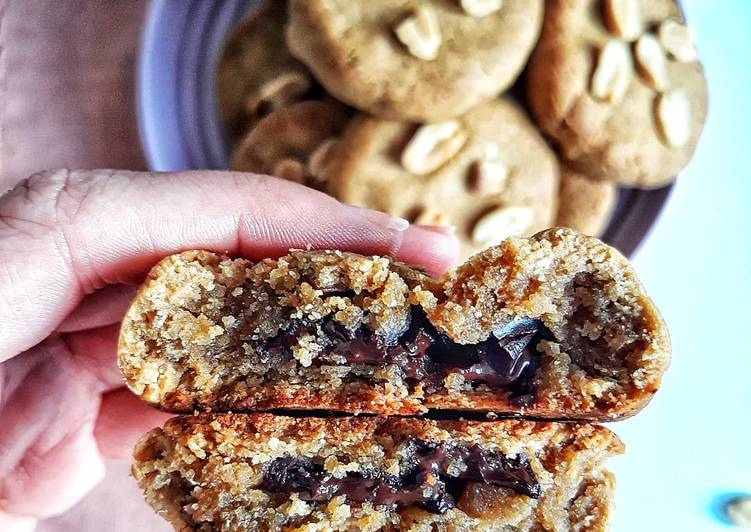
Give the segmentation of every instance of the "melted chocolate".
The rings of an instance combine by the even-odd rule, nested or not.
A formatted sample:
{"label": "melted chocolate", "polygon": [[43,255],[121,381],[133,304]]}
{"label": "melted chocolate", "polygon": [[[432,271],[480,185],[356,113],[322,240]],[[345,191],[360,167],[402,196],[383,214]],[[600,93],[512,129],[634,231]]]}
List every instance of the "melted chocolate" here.
{"label": "melted chocolate", "polygon": [[549,334],[541,321],[528,318],[517,318],[498,328],[485,340],[476,344],[458,344],[436,329],[420,309],[414,307],[406,330],[393,339],[381,338],[364,325],[352,332],[329,317],[318,323],[305,324],[300,320],[291,320],[288,329],[271,338],[250,341],[261,358],[273,352],[282,353],[286,357],[291,357],[291,348],[296,344],[298,335],[304,332],[314,333],[326,346],[319,359],[328,364],[356,364],[380,366],[395,365],[400,368],[406,378],[425,381],[437,388],[447,373],[457,371],[469,381],[511,390],[521,399],[530,395],[529,382],[536,368],[538,356],[535,346],[539,340]]}
{"label": "melted chocolate", "polygon": [[540,487],[530,467],[526,455],[520,454],[513,458],[509,458],[502,454],[475,446],[454,445],[443,442],[430,442],[411,438],[407,443],[408,462],[411,466],[406,473],[398,477],[379,471],[360,473],[349,473],[339,480],[310,459],[297,459],[290,457],[277,458],[267,465],[264,471],[261,489],[274,493],[297,493],[302,500],[324,502],[336,496],[345,495],[349,501],[402,506],[417,505],[431,512],[441,514],[454,507],[456,499],[461,496],[467,481],[481,482],[512,489],[530,497],[537,498],[540,494]]}

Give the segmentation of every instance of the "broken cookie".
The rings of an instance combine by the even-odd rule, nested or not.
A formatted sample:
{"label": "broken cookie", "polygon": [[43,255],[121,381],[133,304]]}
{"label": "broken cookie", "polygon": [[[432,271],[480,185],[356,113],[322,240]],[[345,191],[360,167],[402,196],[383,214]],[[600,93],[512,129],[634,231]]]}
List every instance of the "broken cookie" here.
{"label": "broken cookie", "polygon": [[275,409],[327,409],[349,413],[416,414],[430,409],[498,412],[552,418],[611,420],[626,417],[640,410],[656,391],[670,357],[669,339],[663,322],[624,256],[596,239],[561,228],[544,231],[528,239],[511,238],[471,259],[439,280],[385,257],[368,257],[335,251],[298,251],[281,258],[252,262],[198,250],[167,257],[153,269],[125,315],[119,345],[119,364],[130,389],[152,405],[175,412]]}
{"label": "broken cookie", "polygon": [[345,418],[295,418],[270,415],[225,414],[176,417],[146,435],[136,446],[133,474],[153,508],[181,531],[204,530],[506,530],[605,530],[611,512],[614,480],[603,464],[609,457],[623,452],[623,446],[616,436],[605,428],[590,425],[509,420],[493,422],[434,421],[421,419]]}

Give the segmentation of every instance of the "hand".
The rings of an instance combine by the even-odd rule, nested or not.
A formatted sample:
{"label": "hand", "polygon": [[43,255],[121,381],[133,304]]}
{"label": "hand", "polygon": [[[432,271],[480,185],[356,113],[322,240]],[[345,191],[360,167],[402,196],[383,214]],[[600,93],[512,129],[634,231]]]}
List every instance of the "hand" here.
{"label": "hand", "polygon": [[457,241],[447,229],[407,225],[406,221],[388,215],[346,205],[316,191],[270,177],[226,172],[199,172],[158,174],[105,171],[81,172],[56,171],[34,175],[0,198],[0,530],[32,530],[37,519],[61,513],[81,499],[104,475],[103,458],[128,456],[135,439],[167,416],[144,405],[125,389],[115,361],[118,326],[137,283],[154,263],[168,254],[195,248],[219,251],[254,259],[284,255],[289,248],[339,249],[371,254],[388,254],[438,273],[450,266],[458,254]]}

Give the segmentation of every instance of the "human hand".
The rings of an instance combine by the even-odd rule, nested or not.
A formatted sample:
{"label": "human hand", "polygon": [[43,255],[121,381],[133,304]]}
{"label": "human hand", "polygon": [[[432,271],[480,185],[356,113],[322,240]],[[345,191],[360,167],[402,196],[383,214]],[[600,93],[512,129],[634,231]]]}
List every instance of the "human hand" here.
{"label": "human hand", "polygon": [[159,174],[106,171],[76,172],[43,172],[24,181],[0,199],[0,530],[32,530],[37,519],[61,513],[81,499],[104,476],[104,458],[127,457],[136,438],[168,416],[146,406],[126,390],[116,364],[116,346],[119,323],[136,286],[151,266],[164,256],[187,249],[207,249],[255,259],[283,255],[289,248],[338,249],[393,256],[439,274],[458,258],[458,242],[447,229],[407,225],[406,221],[384,214],[341,204],[327,195],[275,178],[227,172],[196,172]]}

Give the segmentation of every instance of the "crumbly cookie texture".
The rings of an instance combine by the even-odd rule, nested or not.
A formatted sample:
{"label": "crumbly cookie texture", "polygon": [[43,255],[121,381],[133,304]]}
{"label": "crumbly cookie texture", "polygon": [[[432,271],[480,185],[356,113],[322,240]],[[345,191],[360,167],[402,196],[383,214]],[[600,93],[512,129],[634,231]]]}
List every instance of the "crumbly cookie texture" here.
{"label": "crumbly cookie texture", "polygon": [[[313,530],[467,530],[563,530],[594,531],[606,530],[612,509],[614,478],[603,466],[609,457],[623,452],[623,445],[614,434],[601,426],[509,420],[493,422],[438,422],[420,419],[346,418],[292,418],[267,415],[224,414],[176,417],[144,436],[135,448],[133,474],[153,508],[179,531]],[[409,453],[409,442],[416,439],[434,445],[477,447],[510,457],[525,457],[540,489],[536,498],[493,484],[469,481],[453,486],[456,497],[455,507],[438,513],[415,505],[379,504],[349,500],[347,496],[334,494],[329,500],[312,500],[303,493],[270,491],[264,483],[274,462],[311,463],[331,479],[359,479],[383,476],[393,478],[405,475],[416,465]]]}
{"label": "crumbly cookie texture", "polygon": [[327,192],[344,202],[382,211],[423,224],[456,226],[463,260],[509,236],[529,236],[554,224],[558,187],[558,164],[555,156],[521,108],[510,99],[497,99],[479,106],[460,118],[418,126],[411,123],[385,120],[362,114],[352,120],[326,165]]}
{"label": "crumbly cookie texture", "polygon": [[555,141],[568,166],[590,178],[613,181],[624,185],[646,188],[660,187],[670,182],[689,161],[697,145],[707,115],[707,87],[703,69],[697,58],[691,37],[678,8],[673,0],[638,0],[626,2],[591,0],[551,0],[546,3],[545,19],[541,36],[528,67],[527,93],[532,113],[541,129]]}
{"label": "crumbly cookie texture", "polygon": [[544,231],[528,239],[512,238],[471,258],[464,265],[436,280],[386,257],[367,257],[335,251],[294,252],[282,258],[254,263],[202,251],[191,251],[168,257],[154,267],[125,315],[119,343],[119,365],[131,390],[151,404],[172,411],[212,410],[217,411],[280,408],[411,414],[433,409],[486,410],[542,417],[605,420],[624,418],[641,409],[656,391],[671,354],[664,324],[623,255],[596,239],[561,228]]}
{"label": "crumbly cookie texture", "polygon": [[265,0],[257,9],[253,10],[231,34],[222,52],[217,69],[217,92],[220,114],[229,138],[233,143],[239,141],[248,129],[269,112],[299,100],[315,89],[316,82],[305,66],[293,57],[288,50],[284,38],[284,27],[287,16],[286,0]]}
{"label": "crumbly cookie texture", "polygon": [[419,122],[438,120],[460,115],[479,103],[495,96],[511,85],[521,71],[539,33],[543,9],[543,0],[505,0],[498,9],[489,11],[485,16],[473,16],[454,2],[431,0],[424,1],[384,0],[369,2],[362,0],[292,0],[286,35],[290,51],[311,69],[320,82],[332,95],[349,104],[377,116]]}
{"label": "crumbly cookie texture", "polygon": [[561,168],[558,210],[556,225],[571,228],[587,235],[600,236],[606,228],[617,199],[618,187],[610,181],[594,180],[566,168]]}
{"label": "crumbly cookie texture", "polygon": [[272,112],[257,123],[249,132],[234,152],[230,166],[232,170],[267,174],[306,184],[315,185],[318,181],[312,157],[323,143],[336,138],[342,132],[351,115],[346,107],[332,100],[299,102]]}

